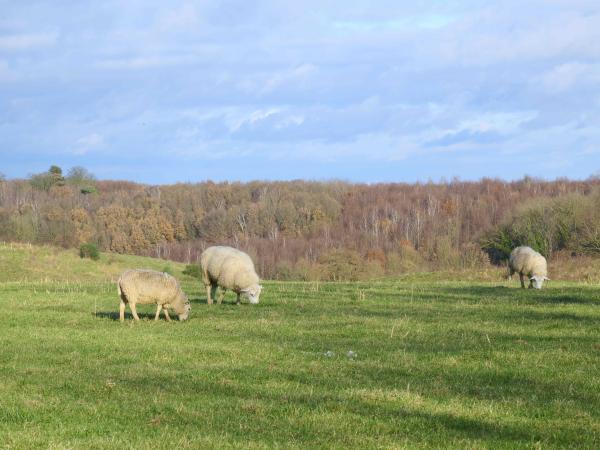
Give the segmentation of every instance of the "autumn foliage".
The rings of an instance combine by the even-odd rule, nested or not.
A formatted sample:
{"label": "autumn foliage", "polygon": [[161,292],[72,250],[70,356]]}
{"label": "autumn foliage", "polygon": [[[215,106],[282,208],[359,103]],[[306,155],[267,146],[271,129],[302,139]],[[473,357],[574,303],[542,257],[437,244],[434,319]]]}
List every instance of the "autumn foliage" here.
{"label": "autumn foliage", "polygon": [[[544,224],[545,211],[555,211],[553,246],[564,234],[563,226],[577,228],[577,234],[590,238],[574,250],[596,249],[600,240],[593,225],[594,216],[585,209],[593,205],[594,191],[600,183],[597,179],[544,181],[527,178],[512,182],[491,179],[469,182],[457,180],[435,183],[354,184],[340,181],[322,182],[295,181],[281,182],[217,183],[210,182],[154,186],[122,181],[97,181],[90,177],[82,182],[78,172],[78,183],[49,174],[45,183],[39,183],[39,178],[27,180],[0,180],[0,240],[46,243],[79,248],[82,244],[94,243],[103,251],[156,256],[194,264],[203,249],[212,244],[225,244],[243,249],[255,258],[258,273],[265,278],[310,279],[366,279],[411,271],[449,267],[470,268],[501,256],[498,245],[511,245],[520,239],[528,238],[526,222],[516,231],[510,227],[522,218],[526,208],[539,208],[538,215],[528,212],[532,219]],[[590,203],[576,210],[580,226],[564,224],[558,213],[568,206],[551,208],[553,199],[569,199],[579,199],[573,204]]]}

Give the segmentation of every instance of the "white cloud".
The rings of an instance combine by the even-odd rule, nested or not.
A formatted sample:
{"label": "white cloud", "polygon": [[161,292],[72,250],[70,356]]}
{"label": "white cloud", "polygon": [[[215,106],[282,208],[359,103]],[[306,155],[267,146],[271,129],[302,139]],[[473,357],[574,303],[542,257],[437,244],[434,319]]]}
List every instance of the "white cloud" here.
{"label": "white cloud", "polygon": [[[190,157],[225,158],[251,154],[259,159],[333,161],[337,158],[347,164],[376,159],[382,161],[422,156],[417,177],[426,178],[429,155],[491,158],[490,154],[512,149],[539,157],[537,149],[552,148],[556,155],[575,156],[574,148],[588,151],[588,159],[599,158],[595,150],[600,137],[589,130],[600,129],[599,94],[595,88],[600,82],[600,6],[597,0],[546,0],[487,2],[482,0],[425,2],[312,0],[292,4],[270,0],[258,2],[177,1],[166,4],[154,0],[125,2],[110,0],[102,5],[73,2],[67,15],[48,0],[39,0],[31,9],[18,2],[3,11],[0,27],[0,80],[15,83],[0,93],[0,103],[7,105],[0,135],[4,148],[32,148],[48,154],[60,147],[70,154],[94,154],[94,159],[126,151],[166,154],[172,149]],[[332,176],[344,176],[335,164],[331,164]],[[26,52],[41,49],[33,56]]]}
{"label": "white cloud", "polygon": [[524,111],[520,112],[498,112],[477,114],[477,117],[470,118],[462,121],[456,131],[468,130],[474,132],[497,132],[502,134],[515,132],[524,124],[536,118],[538,114],[536,111]]}
{"label": "white cloud", "polygon": [[287,128],[291,126],[298,126],[303,124],[305,120],[304,116],[297,114],[296,115],[292,114],[282,118],[279,122],[275,124],[275,128],[279,130],[282,129]]}
{"label": "white cloud", "polygon": [[305,82],[318,72],[318,68],[312,64],[305,63],[289,69],[267,72],[245,78],[238,83],[238,88],[245,93],[263,95],[290,84],[296,84]]}
{"label": "white cloud", "polygon": [[246,113],[239,111],[231,111],[225,116],[225,120],[228,126],[229,131],[233,132],[237,131],[245,125],[251,125],[264,120],[273,115],[278,113],[282,110],[278,108],[270,108],[266,109],[259,109]]}
{"label": "white cloud", "polygon": [[146,69],[160,67],[175,66],[192,63],[196,60],[191,55],[173,56],[156,55],[152,56],[139,56],[122,58],[108,59],[102,60],[95,63],[96,68],[114,70],[133,70]]}
{"label": "white cloud", "polygon": [[50,33],[42,33],[20,34],[6,35],[0,36],[0,51],[6,51],[13,52],[33,50],[42,48],[51,47],[57,43],[58,35],[57,31]]}
{"label": "white cloud", "polygon": [[8,62],[4,60],[0,60],[0,81],[11,81],[15,80],[15,75],[10,69]]}
{"label": "white cloud", "polygon": [[424,147],[431,147],[441,151],[458,151],[465,150],[473,146],[486,147],[493,147],[513,136],[525,133],[523,125],[533,121],[539,114],[535,111],[518,111],[516,112],[502,112],[464,113],[466,117],[459,120],[457,125],[449,128],[434,128],[423,134],[424,139],[419,142]]}
{"label": "white cloud", "polygon": [[75,148],[73,152],[76,155],[83,155],[88,153],[96,148],[100,146],[104,143],[104,139],[99,133],[93,133],[77,139]]}
{"label": "white cloud", "polygon": [[197,6],[192,3],[185,3],[168,11],[160,18],[160,28],[163,30],[171,30],[178,31],[199,25],[200,19]]}
{"label": "white cloud", "polygon": [[568,62],[557,66],[542,75],[541,80],[544,87],[551,93],[560,93],[579,86],[600,83],[600,63],[594,63]]}
{"label": "white cloud", "polygon": [[404,15],[406,16],[390,19],[381,19],[383,18],[374,19],[334,20],[331,25],[335,29],[346,30],[358,32],[367,32],[389,30],[406,30],[423,29],[430,30],[442,28],[450,24],[456,20],[456,16],[443,14],[421,14],[417,15]]}
{"label": "white cloud", "polygon": [[514,8],[492,6],[472,13],[446,29],[434,40],[427,39],[423,42],[429,49],[425,56],[432,57],[438,54],[444,64],[485,66],[501,63],[529,62],[576,55],[582,58],[600,58],[600,47],[596,44],[600,39],[600,13],[586,14],[573,10],[567,10],[552,14],[542,9],[538,12],[533,4],[531,10],[523,8],[516,17]]}

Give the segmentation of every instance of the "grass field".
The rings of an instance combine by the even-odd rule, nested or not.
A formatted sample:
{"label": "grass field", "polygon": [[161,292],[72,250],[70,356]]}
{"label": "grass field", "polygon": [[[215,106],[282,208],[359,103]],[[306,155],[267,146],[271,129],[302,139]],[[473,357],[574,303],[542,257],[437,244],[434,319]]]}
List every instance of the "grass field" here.
{"label": "grass field", "polygon": [[[4,315],[0,329],[0,447],[11,448],[556,448],[600,448],[600,285],[555,281],[542,291],[520,290],[516,281],[445,281],[426,276],[367,283],[303,283],[265,282],[260,304],[235,306],[233,294],[226,297],[227,304],[208,306],[198,281],[181,275],[182,264],[126,256],[106,255],[98,262],[80,260],[73,251],[0,244],[0,301]],[[163,267],[168,264],[181,281],[193,304],[189,322],[148,321],[155,309],[140,307],[147,320],[119,323],[115,278],[124,267]]]}

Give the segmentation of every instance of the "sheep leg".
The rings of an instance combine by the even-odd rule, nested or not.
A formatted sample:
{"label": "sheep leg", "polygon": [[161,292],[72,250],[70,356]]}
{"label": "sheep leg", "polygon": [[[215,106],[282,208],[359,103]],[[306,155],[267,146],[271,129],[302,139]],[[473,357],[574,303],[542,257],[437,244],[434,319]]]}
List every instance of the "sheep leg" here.
{"label": "sheep leg", "polygon": [[126,307],[125,302],[121,301],[120,304],[119,318],[122,323],[124,320],[125,309]]}
{"label": "sheep leg", "polygon": [[207,297],[207,304],[210,305],[213,303],[211,295],[212,287],[212,285],[206,285]]}
{"label": "sheep leg", "polygon": [[166,320],[169,322],[171,321],[170,314],[169,316],[168,310],[169,309],[165,308],[163,310]]}
{"label": "sheep leg", "polygon": [[211,286],[211,305],[213,301],[216,298],[217,293],[218,285],[214,284],[212,285]]}
{"label": "sheep leg", "polygon": [[129,305],[133,316],[136,321],[138,321],[140,320],[136,310],[136,306],[135,303],[131,303],[130,301]]}
{"label": "sheep leg", "polygon": [[525,288],[524,277],[522,273],[519,274],[521,286],[524,289]]}
{"label": "sheep leg", "polygon": [[157,309],[155,317],[155,321],[157,321],[159,320],[159,316],[162,309],[162,305],[160,304],[158,304],[157,307]]}
{"label": "sheep leg", "polygon": [[240,305],[240,293],[237,293],[237,296],[236,305]]}
{"label": "sheep leg", "polygon": [[217,299],[218,304],[221,305],[223,299],[225,294],[226,290],[225,288],[221,288],[219,295]]}

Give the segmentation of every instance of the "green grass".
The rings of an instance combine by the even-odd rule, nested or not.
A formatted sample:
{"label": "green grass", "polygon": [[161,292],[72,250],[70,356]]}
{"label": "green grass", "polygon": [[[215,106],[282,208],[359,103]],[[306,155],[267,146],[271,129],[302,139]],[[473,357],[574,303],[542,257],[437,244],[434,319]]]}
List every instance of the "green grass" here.
{"label": "green grass", "polygon": [[[178,275],[184,266],[170,263],[192,301],[191,319],[184,323],[152,322],[153,307],[140,308],[147,320],[122,324],[117,321],[118,301],[113,278],[124,266],[163,268],[166,262],[133,257],[105,256],[99,263],[69,257],[73,252],[50,249],[0,246],[0,263],[4,272],[0,287],[4,315],[0,329],[0,447],[9,448],[405,448],[599,448],[600,444],[600,286],[555,282],[542,291],[520,290],[517,282],[448,282],[407,277],[401,280],[364,283],[293,283],[265,282],[260,305],[234,305],[235,297],[229,294],[224,305],[207,307],[199,281]],[[46,277],[40,268],[49,267]]]}
{"label": "green grass", "polygon": [[186,265],[167,260],[109,253],[101,253],[100,260],[96,261],[86,258],[80,258],[78,249],[65,250],[60,248],[49,246],[34,246],[26,244],[10,243],[0,243],[0,282],[7,281],[15,282],[46,281],[56,281],[78,283],[116,281],[121,272],[128,268],[140,267],[162,271],[167,267],[171,268],[173,276],[180,277]]}

